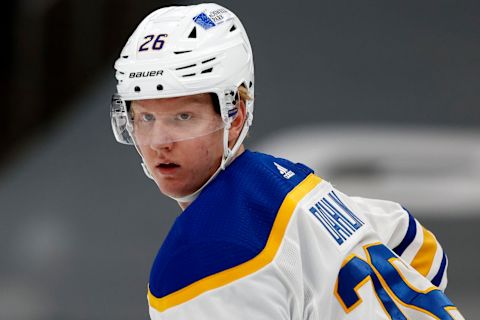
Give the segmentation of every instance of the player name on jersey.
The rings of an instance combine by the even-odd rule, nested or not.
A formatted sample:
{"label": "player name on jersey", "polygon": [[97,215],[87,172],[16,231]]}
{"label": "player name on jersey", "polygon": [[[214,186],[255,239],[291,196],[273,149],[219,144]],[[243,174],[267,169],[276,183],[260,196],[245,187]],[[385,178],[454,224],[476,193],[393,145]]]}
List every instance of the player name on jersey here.
{"label": "player name on jersey", "polygon": [[318,221],[324,226],[326,230],[339,245],[343,244],[345,240],[352,236],[364,223],[364,222],[357,217],[340,199],[333,191],[312,206],[309,210]]}

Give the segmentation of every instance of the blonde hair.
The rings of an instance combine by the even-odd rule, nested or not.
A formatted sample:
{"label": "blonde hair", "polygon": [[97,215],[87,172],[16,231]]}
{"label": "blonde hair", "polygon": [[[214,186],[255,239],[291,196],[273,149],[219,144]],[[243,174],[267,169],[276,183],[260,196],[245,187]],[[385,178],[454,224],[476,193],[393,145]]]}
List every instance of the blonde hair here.
{"label": "blonde hair", "polygon": [[252,98],[249,93],[249,91],[243,84],[239,86],[238,91],[241,101],[242,99],[245,103],[246,102],[253,99]]}

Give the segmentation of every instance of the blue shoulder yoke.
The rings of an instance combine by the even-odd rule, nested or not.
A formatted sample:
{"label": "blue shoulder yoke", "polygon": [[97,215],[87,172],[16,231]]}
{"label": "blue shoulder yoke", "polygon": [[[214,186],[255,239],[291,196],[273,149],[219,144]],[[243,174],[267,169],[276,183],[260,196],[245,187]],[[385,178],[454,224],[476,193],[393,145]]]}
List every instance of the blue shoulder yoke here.
{"label": "blue shoulder yoke", "polygon": [[287,160],[260,153],[251,152],[247,150],[241,155],[202,191],[200,195],[176,220],[160,249],[153,264],[150,276],[149,287],[151,293],[158,298],[164,297],[210,275],[232,268],[253,258],[260,253],[265,246],[278,211],[286,195],[313,171],[302,164],[295,164]]}

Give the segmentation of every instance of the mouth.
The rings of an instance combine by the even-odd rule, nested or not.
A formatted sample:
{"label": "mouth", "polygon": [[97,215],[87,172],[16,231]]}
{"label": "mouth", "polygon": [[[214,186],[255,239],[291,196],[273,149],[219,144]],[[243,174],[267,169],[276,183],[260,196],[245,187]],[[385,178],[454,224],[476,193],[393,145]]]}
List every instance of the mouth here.
{"label": "mouth", "polygon": [[176,171],[176,169],[180,168],[180,165],[171,162],[167,162],[165,163],[161,163],[156,166],[157,169],[163,174],[171,174]]}
{"label": "mouth", "polygon": [[179,165],[175,163],[161,163],[156,167],[165,168],[172,168],[179,167]]}

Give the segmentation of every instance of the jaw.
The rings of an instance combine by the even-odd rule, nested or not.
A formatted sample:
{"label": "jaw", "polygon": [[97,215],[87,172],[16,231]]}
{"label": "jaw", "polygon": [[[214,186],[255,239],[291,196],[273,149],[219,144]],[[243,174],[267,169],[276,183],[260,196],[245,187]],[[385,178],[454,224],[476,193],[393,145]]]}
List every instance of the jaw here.
{"label": "jaw", "polygon": [[196,190],[191,190],[192,188],[190,179],[185,178],[178,175],[165,175],[155,174],[154,179],[161,193],[167,196],[172,197],[182,197],[191,194]]}

